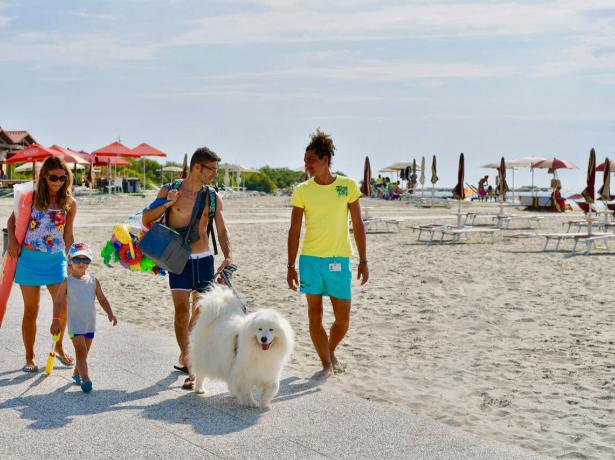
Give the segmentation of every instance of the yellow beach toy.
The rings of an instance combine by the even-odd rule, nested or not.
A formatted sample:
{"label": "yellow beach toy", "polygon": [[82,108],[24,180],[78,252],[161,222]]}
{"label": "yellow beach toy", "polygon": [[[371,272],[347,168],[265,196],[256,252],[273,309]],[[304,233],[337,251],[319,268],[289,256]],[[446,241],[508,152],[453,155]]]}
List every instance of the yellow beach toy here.
{"label": "yellow beach toy", "polygon": [[52,373],[56,357],[55,347],[55,343],[59,341],[60,337],[59,333],[58,335],[52,335],[52,348],[50,352],[49,353],[47,361],[45,368],[45,372],[48,376]]}

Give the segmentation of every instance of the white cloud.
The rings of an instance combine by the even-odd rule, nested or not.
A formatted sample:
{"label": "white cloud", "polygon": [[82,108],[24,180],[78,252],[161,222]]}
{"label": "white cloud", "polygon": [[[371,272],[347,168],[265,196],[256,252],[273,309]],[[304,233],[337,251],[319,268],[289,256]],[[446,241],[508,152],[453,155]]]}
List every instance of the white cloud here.
{"label": "white cloud", "polygon": [[87,19],[92,19],[108,21],[117,21],[119,18],[119,16],[110,14],[95,13],[80,11],[72,11],[67,14],[77,17]]}
{"label": "white cloud", "polygon": [[0,41],[0,61],[27,61],[44,62],[56,64],[76,64],[86,66],[100,66],[109,65],[120,62],[131,62],[137,60],[151,60],[156,52],[154,46],[148,46],[128,45],[118,38],[107,34],[82,34],[54,35],[42,32],[31,32],[14,35],[10,43]]}
{"label": "white cloud", "polygon": [[7,25],[17,17],[13,16],[9,16],[4,14],[3,11],[8,9],[12,6],[12,2],[7,1],[3,0],[0,0],[0,28],[7,26]]}
{"label": "white cloud", "polygon": [[554,33],[570,33],[592,32],[596,20],[586,14],[607,7],[608,1],[575,2],[571,1],[527,2],[470,2],[466,3],[428,2],[389,5],[372,2],[362,2],[363,8],[358,8],[349,2],[347,8],[314,8],[311,2],[285,2],[273,1],[255,2],[264,7],[262,11],[199,18],[187,24],[193,28],[181,34],[174,40],[174,44],[239,44],[363,40],[378,40],[396,38],[430,38],[498,36],[521,36]]}

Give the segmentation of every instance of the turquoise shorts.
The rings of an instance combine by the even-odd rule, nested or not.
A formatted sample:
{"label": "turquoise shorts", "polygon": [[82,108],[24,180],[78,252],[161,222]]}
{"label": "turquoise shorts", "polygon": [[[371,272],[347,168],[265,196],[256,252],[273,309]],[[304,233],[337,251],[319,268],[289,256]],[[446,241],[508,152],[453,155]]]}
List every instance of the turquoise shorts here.
{"label": "turquoise shorts", "polygon": [[307,294],[329,296],[344,300],[350,300],[352,297],[351,289],[352,273],[350,267],[350,262],[348,257],[326,257],[324,258],[312,256],[301,255],[299,261],[300,292]]}

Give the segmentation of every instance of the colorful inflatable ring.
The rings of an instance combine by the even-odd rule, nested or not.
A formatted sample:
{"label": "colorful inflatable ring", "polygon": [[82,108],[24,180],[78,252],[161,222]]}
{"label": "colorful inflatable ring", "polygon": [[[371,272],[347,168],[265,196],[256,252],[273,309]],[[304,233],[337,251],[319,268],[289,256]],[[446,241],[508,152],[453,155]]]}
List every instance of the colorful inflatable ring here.
{"label": "colorful inflatable ring", "polygon": [[131,248],[128,244],[123,244],[119,251],[119,255],[120,261],[127,265],[127,266],[138,265],[140,266],[140,263],[143,255],[141,251],[137,248],[133,248],[134,254],[134,258],[131,257]]}

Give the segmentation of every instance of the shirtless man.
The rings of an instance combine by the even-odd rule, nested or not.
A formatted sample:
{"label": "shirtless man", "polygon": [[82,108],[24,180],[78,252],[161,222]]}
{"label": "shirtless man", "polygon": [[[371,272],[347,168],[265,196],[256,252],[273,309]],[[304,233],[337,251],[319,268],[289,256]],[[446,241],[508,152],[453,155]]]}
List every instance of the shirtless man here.
{"label": "shirtless man", "polygon": [[[219,272],[232,263],[230,235],[224,221],[222,200],[217,193],[214,220],[219,242],[225,258],[214,273],[214,257],[210,250],[207,232],[209,205],[208,193],[201,193],[199,200],[199,208],[203,211],[198,214],[188,240],[191,246],[191,256],[181,274],[169,274],[169,282],[175,310],[174,324],[176,337],[180,350],[178,369],[188,373],[187,361],[190,328],[197,318],[194,308],[190,309],[190,300],[192,292],[204,292]],[[190,161],[190,171],[188,177],[180,183],[176,182],[163,186],[158,193],[158,198],[170,200],[164,204],[144,211],[142,221],[146,225],[158,220],[167,212],[166,225],[174,229],[183,236],[187,233],[193,210],[203,186],[211,183],[217,177],[219,156],[207,147],[203,147],[196,150]],[[188,388],[192,382],[190,376],[185,383]]]}

